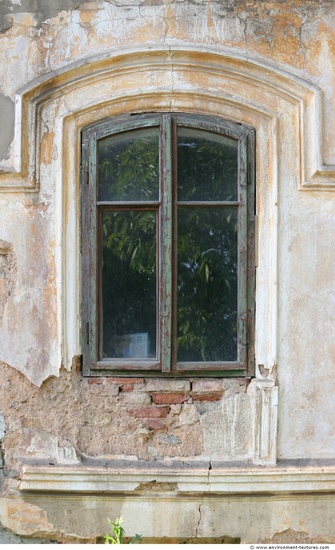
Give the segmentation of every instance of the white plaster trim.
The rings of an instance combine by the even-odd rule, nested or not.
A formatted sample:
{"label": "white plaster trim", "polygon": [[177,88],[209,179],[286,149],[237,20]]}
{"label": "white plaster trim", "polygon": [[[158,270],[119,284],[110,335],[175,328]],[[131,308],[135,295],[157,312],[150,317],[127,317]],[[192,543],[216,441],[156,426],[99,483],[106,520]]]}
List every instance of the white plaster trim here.
{"label": "white plaster trim", "polygon": [[[259,88],[261,97],[263,91],[277,98],[285,98],[295,104],[299,112],[299,160],[300,172],[298,184],[299,188],[311,190],[335,190],[335,166],[326,164],[323,159],[323,140],[321,119],[323,106],[322,90],[313,83],[275,64],[271,64],[229,49],[200,48],[196,45],[179,46],[172,44],[166,47],[152,45],[148,48],[133,50],[122,50],[79,61],[41,77],[28,84],[17,93],[16,101],[15,142],[15,172],[1,172],[0,177],[0,191],[34,191],[38,190],[39,142],[39,120],[38,111],[51,99],[63,94],[67,94],[75,87],[82,86],[87,87],[99,81],[104,81],[112,75],[123,74],[130,71],[149,70],[165,70],[177,76],[180,69],[196,72],[208,72],[227,77],[227,83],[232,78]],[[196,60],[191,57],[201,53],[202,60]],[[241,96],[241,104],[249,99]]]}
{"label": "white plaster trim", "polygon": [[[164,489],[164,493],[171,492],[175,494],[185,493],[240,494],[265,493],[278,494],[283,493],[324,492],[335,491],[335,467],[318,467],[300,468],[296,467],[284,468],[227,468],[199,469],[195,468],[181,469],[170,467],[159,469],[138,467],[133,463],[130,469],[123,468],[111,470],[85,467],[78,468],[40,467],[25,466],[23,472],[19,487],[23,491],[84,493],[82,492],[105,493],[130,493],[134,496],[142,496],[144,492],[163,495],[158,484],[168,484]],[[142,485],[151,483],[150,487]]]}
{"label": "white plaster trim", "polygon": [[274,380],[258,380],[256,382],[256,389],[253,402],[254,412],[254,426],[253,424],[254,436],[253,463],[261,465],[275,465],[277,457],[277,438],[278,404],[278,388],[275,384]]}

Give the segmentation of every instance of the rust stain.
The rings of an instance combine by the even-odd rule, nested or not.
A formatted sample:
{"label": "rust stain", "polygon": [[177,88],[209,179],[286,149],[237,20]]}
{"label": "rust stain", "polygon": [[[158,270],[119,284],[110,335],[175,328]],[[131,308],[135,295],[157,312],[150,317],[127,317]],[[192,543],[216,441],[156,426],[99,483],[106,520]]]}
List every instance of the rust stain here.
{"label": "rust stain", "polygon": [[44,306],[48,312],[48,322],[49,328],[53,335],[50,334],[49,337],[57,338],[58,332],[57,309],[57,286],[56,273],[55,250],[55,242],[53,239],[48,243],[47,250],[48,278],[48,280],[43,292],[44,302]]}
{"label": "rust stain", "polygon": [[41,141],[40,148],[40,162],[47,165],[51,163],[52,159],[53,144],[54,136],[54,131],[50,131],[52,132],[48,132],[44,133]]}
{"label": "rust stain", "polygon": [[[81,26],[84,28],[90,29],[97,17],[96,7],[95,9],[91,9],[88,6],[88,10],[86,5],[83,5],[79,11],[79,15],[81,22]],[[85,9],[82,8],[84,7]]]}

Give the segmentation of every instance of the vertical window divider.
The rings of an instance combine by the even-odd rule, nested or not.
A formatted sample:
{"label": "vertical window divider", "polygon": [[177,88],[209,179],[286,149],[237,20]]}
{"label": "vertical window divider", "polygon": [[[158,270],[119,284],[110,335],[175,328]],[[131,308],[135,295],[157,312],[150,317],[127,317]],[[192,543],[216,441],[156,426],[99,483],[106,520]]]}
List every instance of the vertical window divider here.
{"label": "vertical window divider", "polygon": [[98,294],[99,285],[98,280],[98,276],[100,279],[100,265],[99,261],[100,251],[100,247],[98,239],[98,209],[96,204],[97,198],[97,192],[96,188],[97,184],[97,141],[95,132],[90,136],[89,145],[89,233],[91,256],[89,268],[90,290],[90,304],[89,331],[91,362],[95,362],[97,357],[99,358],[98,322],[100,311],[100,306]]}
{"label": "vertical window divider", "polygon": [[82,318],[84,321],[82,327],[82,346],[84,353],[85,360],[83,364],[83,368],[84,374],[89,374],[91,365],[95,363],[98,351],[97,332],[97,276],[98,262],[97,239],[97,218],[96,195],[96,133],[90,129],[84,134],[82,146],[82,163],[83,167],[82,188],[82,210],[81,214],[82,228],[82,235],[81,239],[82,247],[83,279],[83,291],[85,295],[90,296],[90,300],[82,300]]}
{"label": "vertical window divider", "polygon": [[247,368],[246,372],[247,376],[253,376],[255,371],[255,306],[256,276],[257,262],[256,258],[257,248],[257,234],[258,228],[256,210],[255,159],[256,157],[256,145],[255,141],[256,137],[254,129],[250,128],[246,130],[248,155],[247,188],[247,196],[248,200],[247,213],[248,256],[247,285],[248,292],[247,297],[248,319],[247,335],[248,339],[247,344]]}
{"label": "vertical window divider", "polygon": [[172,214],[172,241],[173,245],[171,254],[172,274],[172,345],[172,370],[176,370],[177,360],[177,340],[178,336],[177,327],[177,304],[178,264],[177,260],[178,250],[178,243],[177,224],[178,208],[177,204],[178,198],[178,146],[177,121],[171,116],[171,128],[172,150],[172,179],[171,192]]}
{"label": "vertical window divider", "polygon": [[239,204],[238,208],[238,283],[238,361],[245,364],[247,349],[247,252],[247,210],[247,138],[245,133],[239,138],[238,151],[239,160],[238,179]]}
{"label": "vertical window divider", "polygon": [[172,240],[172,192],[171,131],[171,115],[163,115],[161,129],[161,143],[160,147],[161,161],[161,213],[160,228],[161,232],[160,243],[160,247],[161,291],[161,308],[160,315],[161,321],[160,325],[161,335],[161,360],[162,372],[171,372],[171,366],[172,299],[172,269],[171,254],[173,245]]}

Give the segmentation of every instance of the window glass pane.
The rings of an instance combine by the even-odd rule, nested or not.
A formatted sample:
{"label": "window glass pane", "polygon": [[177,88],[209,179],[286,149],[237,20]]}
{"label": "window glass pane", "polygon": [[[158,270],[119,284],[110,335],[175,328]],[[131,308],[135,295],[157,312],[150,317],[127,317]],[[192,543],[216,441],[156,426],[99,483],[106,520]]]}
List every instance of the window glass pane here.
{"label": "window glass pane", "polygon": [[237,200],[237,172],[238,168],[237,153],[238,144],[236,140],[204,131],[185,128],[178,128],[178,201],[224,201]]}
{"label": "window glass pane", "polygon": [[140,201],[159,200],[159,128],[149,128],[116,135],[99,140],[97,145],[98,157],[98,201]]}
{"label": "window glass pane", "polygon": [[126,211],[110,212],[104,211],[102,215],[102,288],[103,332],[103,357],[116,358],[150,358],[156,356],[156,211]]}
{"label": "window glass pane", "polygon": [[194,207],[178,207],[178,279],[177,310],[177,361],[237,361],[237,207],[208,208]]}

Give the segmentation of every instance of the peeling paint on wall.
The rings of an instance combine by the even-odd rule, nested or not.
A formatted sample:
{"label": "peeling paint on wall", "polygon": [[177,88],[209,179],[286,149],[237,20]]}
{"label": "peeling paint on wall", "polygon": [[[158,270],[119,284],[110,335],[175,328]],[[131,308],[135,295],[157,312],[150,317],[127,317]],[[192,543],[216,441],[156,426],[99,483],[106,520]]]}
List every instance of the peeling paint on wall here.
{"label": "peeling paint on wall", "polygon": [[[20,2],[16,2],[11,0],[3,0],[0,4],[0,17],[4,18],[4,27],[10,28],[12,25],[10,24],[11,16],[17,14],[33,14],[37,24],[37,26],[41,26],[42,23],[58,15],[60,12],[79,9],[80,5],[85,3],[94,2],[96,0],[54,0],[51,2],[42,2],[38,0],[20,0]],[[0,31],[0,32],[4,32],[6,28]]]}
{"label": "peeling paint on wall", "polygon": [[[9,153],[9,149],[14,137],[14,118],[15,106],[13,101],[8,97],[0,92],[0,116],[2,128],[6,128],[5,133],[4,131],[0,132],[0,161],[6,159]],[[1,33],[1,26],[0,31]]]}

